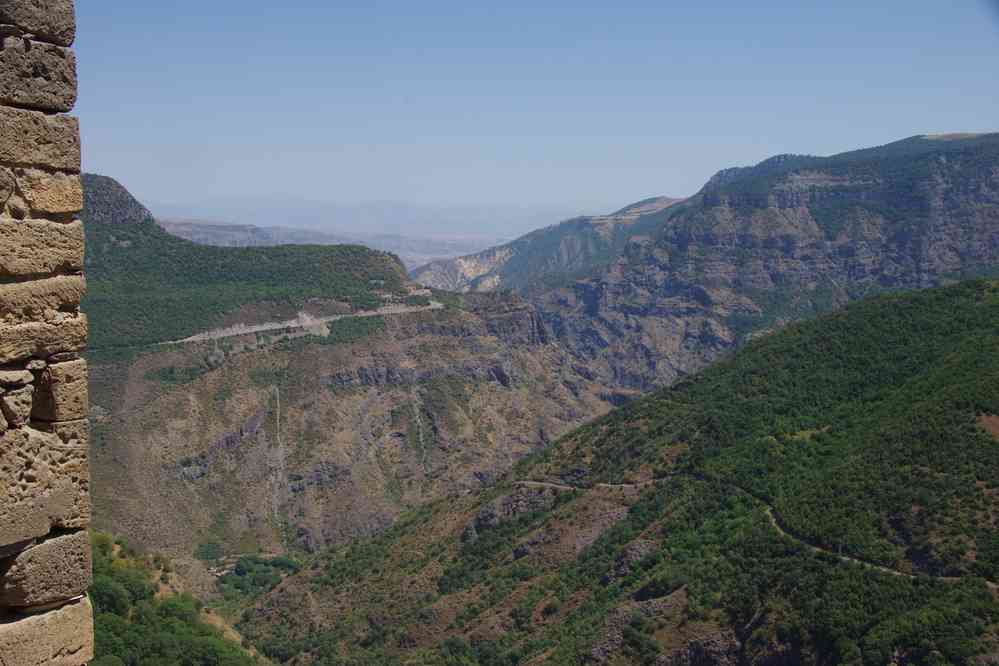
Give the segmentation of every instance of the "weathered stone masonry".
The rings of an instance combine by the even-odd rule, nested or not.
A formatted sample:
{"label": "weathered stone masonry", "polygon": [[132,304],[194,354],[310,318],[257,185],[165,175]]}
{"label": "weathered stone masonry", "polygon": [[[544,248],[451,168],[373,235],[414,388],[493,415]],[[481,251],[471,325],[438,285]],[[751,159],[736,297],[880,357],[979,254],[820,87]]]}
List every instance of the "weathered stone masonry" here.
{"label": "weathered stone masonry", "polygon": [[93,624],[91,604],[85,595],[91,576],[91,554],[86,528],[90,522],[86,362],[78,355],[86,343],[87,323],[78,306],[85,289],[83,270],[84,235],[77,216],[82,206],[79,133],[76,119],[64,114],[73,108],[77,92],[75,56],[70,48],[75,36],[74,0],[0,0],[0,666],[79,665],[93,659]]}

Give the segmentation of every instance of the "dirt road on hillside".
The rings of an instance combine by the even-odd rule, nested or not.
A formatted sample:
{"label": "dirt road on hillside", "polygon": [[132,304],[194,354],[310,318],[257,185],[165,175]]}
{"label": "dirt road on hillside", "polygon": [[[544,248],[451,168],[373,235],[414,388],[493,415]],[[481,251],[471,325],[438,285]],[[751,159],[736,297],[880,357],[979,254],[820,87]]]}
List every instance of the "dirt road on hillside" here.
{"label": "dirt road on hillside", "polygon": [[192,343],[223,339],[227,338],[272,331],[320,328],[327,324],[347,318],[362,318],[399,315],[444,309],[444,305],[433,300],[429,305],[421,306],[391,305],[374,310],[350,314],[333,315],[324,317],[314,317],[302,312],[295,319],[250,325],[240,324],[231,327],[216,329],[204,332],[182,339],[160,343],[164,345]]}

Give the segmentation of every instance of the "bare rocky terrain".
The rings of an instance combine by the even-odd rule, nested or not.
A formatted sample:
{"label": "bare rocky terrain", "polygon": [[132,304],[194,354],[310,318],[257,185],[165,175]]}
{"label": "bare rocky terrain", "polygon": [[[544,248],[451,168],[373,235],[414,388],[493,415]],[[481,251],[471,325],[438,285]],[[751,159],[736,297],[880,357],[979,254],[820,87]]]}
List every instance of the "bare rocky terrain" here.
{"label": "bare rocky terrain", "polygon": [[[151,549],[189,562],[200,543],[220,543],[227,553],[310,551],[383,530],[405,509],[424,502],[485,487],[524,456],[596,414],[606,412],[614,398],[608,388],[584,378],[550,336],[532,307],[516,298],[485,295],[463,299],[445,309],[432,308],[379,315],[380,326],[361,340],[328,346],[315,334],[288,336],[279,331],[254,332],[148,350],[126,361],[94,363],[92,374],[94,412],[96,504],[99,524]],[[328,323],[333,333],[349,319]]]}

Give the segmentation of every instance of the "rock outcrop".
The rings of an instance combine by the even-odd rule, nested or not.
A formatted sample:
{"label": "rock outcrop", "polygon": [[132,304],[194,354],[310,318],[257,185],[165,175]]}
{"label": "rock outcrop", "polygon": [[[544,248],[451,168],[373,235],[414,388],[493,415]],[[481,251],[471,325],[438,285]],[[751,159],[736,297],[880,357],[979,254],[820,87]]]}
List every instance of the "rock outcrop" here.
{"label": "rock outcrop", "polygon": [[78,306],[86,288],[83,276],[84,240],[82,225],[76,217],[82,207],[79,128],[76,119],[62,114],[73,107],[77,94],[75,57],[71,48],[75,33],[73,0],[5,0],[0,3],[0,661],[6,666],[78,666],[94,658],[93,611],[85,595],[91,579],[90,544],[86,528],[90,521],[88,453],[88,404],[87,363],[76,355],[86,344],[88,322]]}

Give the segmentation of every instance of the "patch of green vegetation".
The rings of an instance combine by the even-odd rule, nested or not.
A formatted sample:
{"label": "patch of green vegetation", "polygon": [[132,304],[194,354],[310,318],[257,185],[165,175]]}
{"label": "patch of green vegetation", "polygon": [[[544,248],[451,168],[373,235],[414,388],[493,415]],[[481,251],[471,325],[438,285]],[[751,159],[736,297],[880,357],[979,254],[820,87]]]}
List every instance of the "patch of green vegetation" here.
{"label": "patch of green vegetation", "polygon": [[424,506],[406,513],[394,526],[374,538],[358,540],[345,547],[333,550],[325,560],[322,574],[315,578],[315,587],[319,589],[326,587],[336,587],[357,579],[372,571],[378,571],[385,563],[391,544],[403,534],[424,524],[435,514],[435,506]]}
{"label": "patch of green vegetation", "polygon": [[218,541],[208,541],[199,544],[194,551],[194,556],[198,559],[208,562],[213,562],[221,559],[224,553],[222,546]]}
{"label": "patch of green vegetation", "polygon": [[94,533],[92,537],[94,578],[89,592],[95,612],[96,659],[91,663],[97,666],[115,666],[183,664],[191,666],[251,666],[257,662],[237,646],[225,640],[219,632],[200,620],[201,604],[189,595],[170,595],[157,599],[153,577],[155,573],[150,562],[107,534]]}
{"label": "patch of green vegetation", "polygon": [[431,305],[431,298],[424,295],[412,295],[404,298],[403,303],[408,306],[417,307],[425,307]]}
{"label": "patch of green vegetation", "polygon": [[234,394],[234,386],[230,383],[225,383],[218,388],[213,397],[213,401],[216,403],[224,403],[231,399]]}
{"label": "patch of green vegetation", "polygon": [[460,310],[464,309],[465,305],[462,295],[457,293],[433,289],[432,294],[433,299],[443,304],[446,310]]}
{"label": "patch of green vegetation", "polygon": [[255,367],[250,370],[249,377],[252,384],[259,387],[280,386],[286,385],[293,375],[287,367],[281,368]]}
{"label": "patch of green vegetation", "polygon": [[239,558],[232,570],[219,579],[218,586],[225,604],[234,608],[245,607],[261,595],[276,587],[284,577],[300,570],[301,566],[298,562],[288,557],[281,556],[273,558],[266,558],[254,555],[247,555]]}
{"label": "patch of green vegetation", "polygon": [[454,376],[445,376],[431,379],[423,383],[421,387],[421,395],[424,413],[430,424],[439,421],[452,429],[457,429],[460,424],[460,416],[469,412],[472,394],[470,390],[469,382],[463,378]]}

